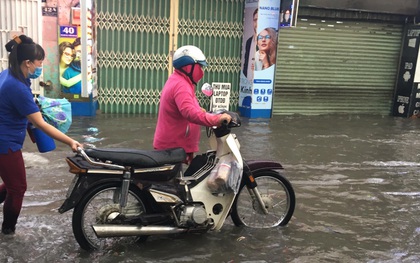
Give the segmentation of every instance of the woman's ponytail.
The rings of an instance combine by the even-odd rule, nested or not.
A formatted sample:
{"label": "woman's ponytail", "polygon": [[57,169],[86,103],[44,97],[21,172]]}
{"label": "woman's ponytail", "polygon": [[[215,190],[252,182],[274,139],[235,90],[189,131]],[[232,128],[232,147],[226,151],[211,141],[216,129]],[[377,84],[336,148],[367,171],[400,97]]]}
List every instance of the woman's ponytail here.
{"label": "woman's ponytail", "polygon": [[9,69],[12,75],[23,82],[25,82],[25,79],[20,68],[21,63],[26,60],[32,61],[36,60],[43,60],[45,57],[45,53],[42,47],[34,42],[31,38],[24,35],[14,36],[13,39],[8,42],[5,46],[6,49],[9,53],[10,51],[8,65],[9,65]]}

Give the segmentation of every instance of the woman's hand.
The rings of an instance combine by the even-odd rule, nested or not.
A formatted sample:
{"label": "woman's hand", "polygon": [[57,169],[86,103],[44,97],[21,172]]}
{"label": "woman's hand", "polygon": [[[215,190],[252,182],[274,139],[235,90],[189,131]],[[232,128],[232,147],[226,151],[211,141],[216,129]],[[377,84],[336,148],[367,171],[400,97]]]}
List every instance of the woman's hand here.
{"label": "woman's hand", "polygon": [[79,141],[72,140],[72,141],[69,145],[71,148],[73,152],[77,152],[77,151],[79,147],[82,148],[83,148],[83,145],[78,142]]}
{"label": "woman's hand", "polygon": [[262,63],[262,68],[265,69],[270,67],[270,62],[269,64],[267,53],[264,51],[260,51],[260,54],[259,59]]}
{"label": "woman's hand", "polygon": [[232,118],[229,114],[225,113],[224,113],[220,115],[219,124],[220,124],[219,127],[225,120],[227,123],[231,123],[230,122]]}

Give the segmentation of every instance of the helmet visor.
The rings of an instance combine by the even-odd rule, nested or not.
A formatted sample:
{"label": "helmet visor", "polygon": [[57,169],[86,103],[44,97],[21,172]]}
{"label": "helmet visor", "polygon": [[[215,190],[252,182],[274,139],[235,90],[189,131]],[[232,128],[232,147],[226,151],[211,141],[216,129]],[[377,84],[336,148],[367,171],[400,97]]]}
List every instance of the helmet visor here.
{"label": "helmet visor", "polygon": [[207,67],[208,65],[206,61],[205,60],[201,60],[199,61],[195,62],[199,64],[203,67]]}

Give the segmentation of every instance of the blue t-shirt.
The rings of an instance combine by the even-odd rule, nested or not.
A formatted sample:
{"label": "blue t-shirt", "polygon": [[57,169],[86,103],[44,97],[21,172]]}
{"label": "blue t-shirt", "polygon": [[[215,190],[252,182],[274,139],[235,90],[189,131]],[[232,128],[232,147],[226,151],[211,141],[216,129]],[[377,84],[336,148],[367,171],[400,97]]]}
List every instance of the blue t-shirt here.
{"label": "blue t-shirt", "polygon": [[28,121],[26,116],[39,111],[38,107],[34,100],[32,92],[30,88],[31,83],[28,78],[25,83],[23,83],[17,79],[7,69],[0,73],[0,153],[7,153],[10,148],[13,152],[21,149],[26,135],[26,130]]}

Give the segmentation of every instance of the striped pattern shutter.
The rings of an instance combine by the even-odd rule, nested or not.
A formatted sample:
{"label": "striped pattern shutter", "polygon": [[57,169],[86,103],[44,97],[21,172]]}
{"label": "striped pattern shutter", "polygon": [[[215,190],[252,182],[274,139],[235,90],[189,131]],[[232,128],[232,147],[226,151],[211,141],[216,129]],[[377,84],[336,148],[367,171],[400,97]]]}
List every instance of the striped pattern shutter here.
{"label": "striped pattern shutter", "polygon": [[308,18],[300,17],[296,28],[280,28],[275,86],[275,94],[273,106],[273,115],[307,114],[348,113],[389,114],[391,110],[393,96],[398,66],[403,29],[403,25],[399,24],[351,21],[326,20],[319,18]]}
{"label": "striped pattern shutter", "polygon": [[201,94],[199,87],[205,82],[228,82],[232,84],[231,100],[232,110],[238,105],[238,95],[243,18],[244,0],[238,0],[126,0],[122,1],[106,0],[96,0],[97,14],[97,39],[98,99],[100,110],[104,113],[141,113],[156,114],[158,110],[160,94],[171,70],[170,64],[172,52],[178,47],[185,45],[195,45],[201,48],[206,55],[209,65],[205,70],[205,79],[198,84],[197,94],[201,105],[206,108],[209,103],[209,99]]}
{"label": "striped pattern shutter", "polygon": [[97,54],[98,68],[98,99],[100,110],[105,113],[122,113],[126,114],[149,113],[157,113],[161,87],[162,88],[168,76],[168,69],[170,10],[170,0],[149,0],[145,1],[131,0],[118,1],[110,0],[96,0],[98,32],[97,36],[98,50]]}

